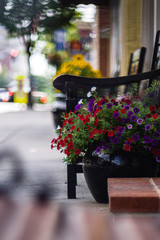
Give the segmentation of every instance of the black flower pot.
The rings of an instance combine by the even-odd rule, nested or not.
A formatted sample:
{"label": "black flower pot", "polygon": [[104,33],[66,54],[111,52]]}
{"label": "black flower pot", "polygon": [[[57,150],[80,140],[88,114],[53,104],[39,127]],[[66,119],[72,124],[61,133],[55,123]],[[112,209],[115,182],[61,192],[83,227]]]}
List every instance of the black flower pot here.
{"label": "black flower pot", "polygon": [[94,198],[98,203],[108,203],[108,189],[107,182],[108,178],[126,178],[147,177],[154,177],[156,172],[156,163],[154,159],[149,155],[148,156],[144,155],[137,155],[129,153],[123,154],[119,156],[115,156],[102,154],[98,154],[94,151],[89,151],[85,159],[85,163],[83,163],[83,170],[86,182],[90,191]]}

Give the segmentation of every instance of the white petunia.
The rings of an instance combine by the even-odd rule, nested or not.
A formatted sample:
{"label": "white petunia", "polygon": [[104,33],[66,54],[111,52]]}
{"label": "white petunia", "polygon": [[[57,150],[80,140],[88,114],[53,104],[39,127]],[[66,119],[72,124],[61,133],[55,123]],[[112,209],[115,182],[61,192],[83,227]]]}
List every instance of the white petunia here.
{"label": "white petunia", "polygon": [[92,92],[96,91],[96,87],[92,87],[91,90]]}
{"label": "white petunia", "polygon": [[87,95],[87,97],[91,97],[92,96],[91,92],[88,92]]}
{"label": "white petunia", "polygon": [[60,125],[58,125],[57,130],[59,130],[61,128]]}
{"label": "white petunia", "polygon": [[83,103],[83,99],[79,100],[78,104],[82,104]]}

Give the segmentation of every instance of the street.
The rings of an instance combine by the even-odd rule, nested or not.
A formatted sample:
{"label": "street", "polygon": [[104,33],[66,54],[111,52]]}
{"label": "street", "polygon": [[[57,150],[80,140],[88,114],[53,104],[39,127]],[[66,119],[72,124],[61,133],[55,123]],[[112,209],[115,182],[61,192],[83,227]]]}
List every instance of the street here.
{"label": "street", "polygon": [[[44,183],[50,190],[50,197],[55,200],[62,203],[78,203],[82,202],[86,203],[90,202],[95,204],[95,199],[91,196],[84,180],[83,174],[78,174],[77,199],[75,200],[68,200],[67,197],[66,172],[66,165],[62,162],[63,154],[59,153],[56,149],[51,150],[50,145],[52,138],[56,136],[55,128],[51,112],[47,108],[41,109],[39,107],[39,111],[19,109],[19,111],[7,111],[0,114],[0,148],[1,152],[8,151],[13,158],[15,154],[18,155],[24,169],[24,180],[17,184],[11,194],[17,199],[27,199],[33,196]],[[6,179],[7,177],[4,178],[4,173],[10,174],[14,172],[15,170],[8,167],[7,170],[4,166],[4,161],[0,160],[0,180]],[[16,166],[17,170],[18,166]]]}

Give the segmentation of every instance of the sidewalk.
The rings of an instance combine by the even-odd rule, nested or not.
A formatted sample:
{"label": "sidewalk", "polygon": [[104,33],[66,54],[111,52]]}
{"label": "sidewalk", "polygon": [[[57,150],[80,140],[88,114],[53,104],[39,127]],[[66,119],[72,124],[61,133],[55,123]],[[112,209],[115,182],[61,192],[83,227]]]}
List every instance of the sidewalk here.
{"label": "sidewalk", "polygon": [[[53,124],[52,113],[49,111],[43,111],[41,108],[41,111],[35,111],[31,110],[15,112],[11,112],[0,114],[0,144],[2,149],[15,150],[20,157],[22,162],[25,169],[25,181],[18,187],[14,191],[14,197],[17,199],[26,199],[34,194],[44,182],[48,182],[47,183],[51,190],[51,197],[59,203],[64,204],[71,204],[81,205],[82,203],[91,206],[102,208],[107,210],[108,206],[106,205],[96,203],[89,191],[86,185],[83,174],[78,174],[77,199],[69,200],[67,198],[66,171],[66,165],[62,161],[63,155],[59,153],[56,149],[50,150],[50,143],[52,138],[56,136],[54,122]],[[2,173],[2,167],[0,173]]]}

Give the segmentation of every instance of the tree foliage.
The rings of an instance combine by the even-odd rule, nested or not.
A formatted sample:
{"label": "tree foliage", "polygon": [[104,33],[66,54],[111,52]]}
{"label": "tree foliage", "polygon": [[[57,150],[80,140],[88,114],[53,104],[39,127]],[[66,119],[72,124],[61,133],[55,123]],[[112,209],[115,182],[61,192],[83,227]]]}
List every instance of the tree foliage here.
{"label": "tree foliage", "polygon": [[61,4],[59,0],[4,0],[0,0],[0,23],[6,27],[10,33],[15,33],[21,36],[28,35],[35,32],[49,32],[54,30],[58,28],[65,27],[71,24],[71,21],[78,17],[79,15],[74,8],[69,7],[65,7]]}

